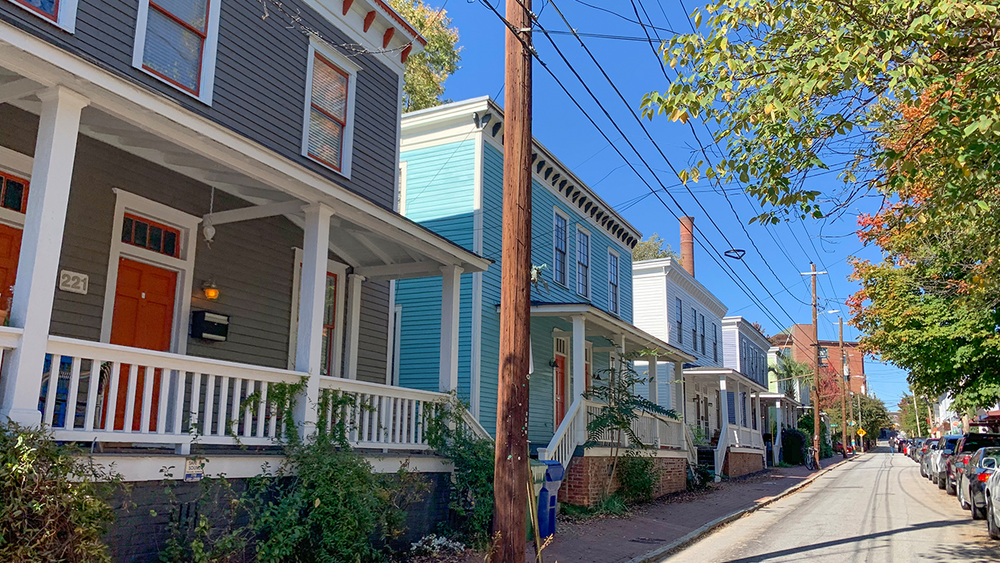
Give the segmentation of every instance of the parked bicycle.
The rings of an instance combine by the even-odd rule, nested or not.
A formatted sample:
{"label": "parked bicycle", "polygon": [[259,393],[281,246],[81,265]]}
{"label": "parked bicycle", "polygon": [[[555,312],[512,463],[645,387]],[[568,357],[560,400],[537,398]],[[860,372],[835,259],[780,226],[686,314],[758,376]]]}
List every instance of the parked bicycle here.
{"label": "parked bicycle", "polygon": [[811,471],[816,469],[815,456],[816,451],[814,447],[810,446],[806,449],[805,458],[805,462],[804,464],[807,469]]}

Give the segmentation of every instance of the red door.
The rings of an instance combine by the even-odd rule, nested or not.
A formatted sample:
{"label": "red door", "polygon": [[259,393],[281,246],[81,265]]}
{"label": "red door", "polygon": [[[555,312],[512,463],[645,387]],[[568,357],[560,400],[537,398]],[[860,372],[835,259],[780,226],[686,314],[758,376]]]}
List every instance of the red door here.
{"label": "red door", "polygon": [[561,424],[566,412],[566,377],[565,370],[566,360],[565,356],[560,355],[556,355],[555,358],[556,367],[554,369],[555,395],[555,423],[557,428]]}
{"label": "red door", "polygon": [[22,234],[23,230],[0,224],[0,310],[9,311],[11,304],[14,283],[16,278]]}
{"label": "red door", "polygon": [[[165,269],[127,259],[121,257],[119,265],[111,337],[111,344],[162,351],[170,349],[177,273]],[[130,366],[122,365],[120,369],[118,394],[114,426],[115,431],[124,429],[129,372]],[[135,407],[133,412],[132,431],[140,431],[143,389],[147,370],[140,367],[134,392]],[[155,432],[161,381],[161,369],[149,375],[154,378],[150,417],[150,430]]]}

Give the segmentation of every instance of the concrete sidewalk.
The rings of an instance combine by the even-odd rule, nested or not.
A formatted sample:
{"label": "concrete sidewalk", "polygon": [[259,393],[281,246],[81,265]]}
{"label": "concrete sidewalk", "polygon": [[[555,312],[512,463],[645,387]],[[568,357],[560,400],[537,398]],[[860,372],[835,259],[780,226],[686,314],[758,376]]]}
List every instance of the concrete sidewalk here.
{"label": "concrete sidewalk", "polygon": [[[819,473],[809,471],[802,467],[773,469],[740,479],[715,484],[709,491],[697,494],[680,494],[634,509],[630,516],[622,518],[601,518],[574,522],[559,520],[555,538],[543,551],[544,563],[623,563],[638,561],[655,550],[671,544],[713,522],[737,512],[765,503]],[[823,467],[828,468],[844,461],[837,456],[823,461]],[[529,562],[535,562],[533,551],[528,557]],[[529,541],[529,552],[535,547]]]}

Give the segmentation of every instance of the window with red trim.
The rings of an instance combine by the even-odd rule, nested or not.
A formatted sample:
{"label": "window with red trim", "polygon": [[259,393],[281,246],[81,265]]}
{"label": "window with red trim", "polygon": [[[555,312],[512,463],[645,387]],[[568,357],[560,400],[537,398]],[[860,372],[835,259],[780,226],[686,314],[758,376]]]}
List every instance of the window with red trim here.
{"label": "window with red trim", "polygon": [[308,126],[308,155],[313,158],[339,171],[342,169],[344,136],[347,124],[349,74],[322,56],[316,53],[313,63],[313,75],[311,89],[310,115]]}
{"label": "window with red trim", "polygon": [[322,329],[321,368],[321,375],[330,375],[333,370],[332,365],[334,361],[336,343],[332,342],[333,337],[336,333],[335,331],[337,315],[337,275],[327,272],[327,279],[325,303]]}
{"label": "window with red trim", "polygon": [[41,16],[54,22],[58,21],[59,7],[59,0],[13,0],[17,3],[40,15]]}
{"label": "window with red trim", "polygon": [[180,231],[165,225],[129,214],[124,215],[121,241],[125,243],[150,250],[158,253],[173,257],[177,257],[179,253],[180,239]]}
{"label": "window with red trim", "polygon": [[26,179],[0,172],[0,207],[6,208],[21,213],[25,213],[26,209],[29,183]]}
{"label": "window with red trim", "polygon": [[196,95],[200,93],[204,48],[208,36],[209,0],[149,0],[142,60],[143,68],[179,87]]}

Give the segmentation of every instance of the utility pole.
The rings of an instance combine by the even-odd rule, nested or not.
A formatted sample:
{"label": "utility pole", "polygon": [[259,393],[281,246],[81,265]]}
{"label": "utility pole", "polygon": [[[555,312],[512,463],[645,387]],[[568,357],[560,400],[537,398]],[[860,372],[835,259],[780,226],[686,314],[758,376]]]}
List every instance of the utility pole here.
{"label": "utility pole", "polygon": [[918,408],[917,398],[911,387],[912,398],[914,410],[915,419],[917,428],[917,437],[921,436],[921,429],[919,419],[920,414]]}
{"label": "utility pole", "polygon": [[499,374],[495,453],[494,506],[493,528],[494,534],[493,563],[521,563],[525,561],[529,471],[528,431],[530,326],[531,200],[532,110],[531,0],[506,0],[506,17],[510,25],[506,32],[505,79],[505,125],[503,195],[502,279],[500,317]]}
{"label": "utility pole", "polygon": [[848,432],[846,423],[847,409],[847,389],[849,382],[845,367],[847,363],[844,353],[843,334],[843,318],[839,317],[839,348],[841,369],[842,405],[841,411],[842,417],[842,453],[845,460],[848,456],[847,449],[847,434]]}
{"label": "utility pole", "polygon": [[817,469],[820,468],[820,435],[821,431],[819,401],[820,353],[818,338],[817,282],[817,276],[828,272],[817,272],[815,263],[811,263],[811,271],[800,275],[811,275],[812,287],[812,311],[814,350],[814,373],[812,389],[812,401],[814,420],[814,434],[813,439],[814,459]]}

